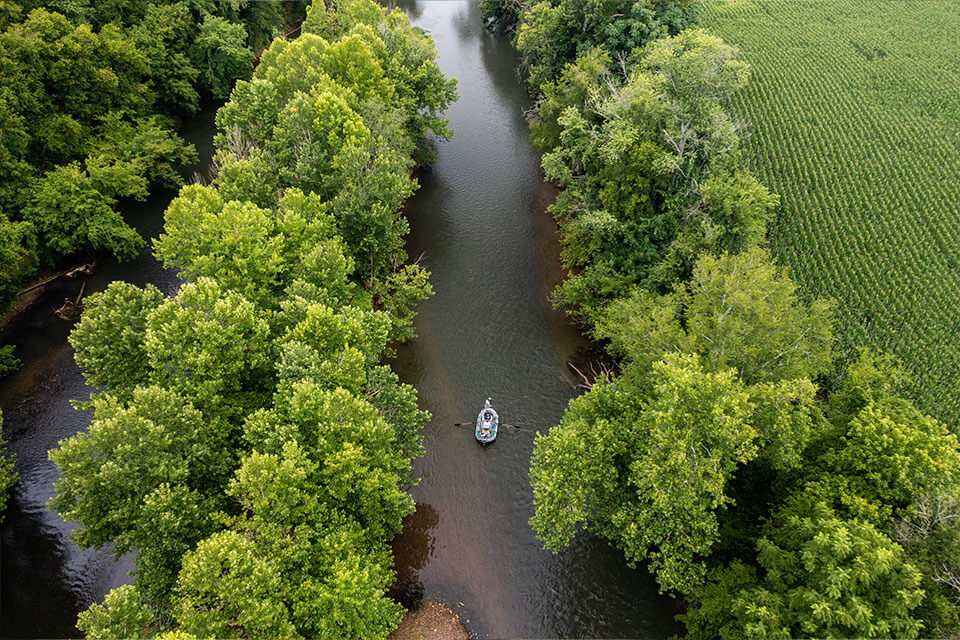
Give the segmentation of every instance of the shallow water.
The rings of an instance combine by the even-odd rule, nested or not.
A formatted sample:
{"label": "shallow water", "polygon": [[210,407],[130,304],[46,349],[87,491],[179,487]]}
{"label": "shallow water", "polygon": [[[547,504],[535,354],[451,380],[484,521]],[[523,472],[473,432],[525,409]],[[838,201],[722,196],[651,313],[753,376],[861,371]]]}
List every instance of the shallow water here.
{"label": "shallow water", "polygon": [[[664,637],[675,632],[673,601],[658,596],[655,584],[645,569],[629,570],[620,552],[585,534],[558,556],[542,549],[527,521],[534,513],[528,471],[534,436],[558,422],[577,382],[566,363],[587,345],[563,316],[552,309],[547,298],[559,276],[556,228],[545,209],[555,192],[542,182],[537,153],[531,148],[522,112],[530,102],[515,73],[518,59],[505,39],[485,33],[475,3],[454,1],[399,3],[436,41],[443,73],[459,78],[460,100],[446,112],[456,134],[451,141],[437,145],[439,161],[420,175],[421,188],[407,206],[412,230],[407,250],[431,271],[435,296],[421,305],[416,323],[419,339],[401,348],[394,366],[405,381],[419,388],[422,407],[434,415],[424,434],[426,454],[414,463],[422,482],[411,491],[419,505],[394,546],[397,556],[397,596],[409,605],[426,596],[446,600],[480,637]],[[503,422],[521,426],[520,430],[502,429],[495,443],[483,448],[475,441],[472,428],[452,425],[473,420],[489,395]]]}

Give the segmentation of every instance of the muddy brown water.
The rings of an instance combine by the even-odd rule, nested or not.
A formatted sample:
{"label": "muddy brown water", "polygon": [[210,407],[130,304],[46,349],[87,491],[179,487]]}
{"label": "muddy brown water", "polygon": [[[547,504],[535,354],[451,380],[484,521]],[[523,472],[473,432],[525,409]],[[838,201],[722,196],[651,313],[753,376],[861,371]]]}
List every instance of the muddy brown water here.
{"label": "muddy brown water", "polygon": [[[528,472],[534,434],[557,423],[578,381],[566,365],[587,347],[575,328],[550,306],[547,296],[560,277],[555,225],[544,211],[555,194],[541,179],[538,155],[531,149],[522,113],[530,102],[514,71],[519,60],[505,39],[484,32],[475,2],[437,0],[399,3],[436,41],[442,71],[459,79],[460,100],[447,111],[456,136],[437,146],[440,161],[419,175],[421,187],[407,207],[412,228],[407,250],[431,270],[436,295],[420,306],[417,324],[419,339],[402,347],[392,364],[404,380],[420,389],[421,405],[434,415],[424,434],[426,454],[414,463],[422,482],[411,490],[418,506],[394,544],[397,578],[392,595],[408,606],[430,598],[446,601],[478,637],[665,637],[677,631],[675,602],[660,596],[646,569],[629,570],[621,553],[586,533],[557,556],[541,547],[528,523],[533,511]],[[75,614],[127,580],[134,561],[129,555],[114,563],[110,552],[75,548],[67,539],[71,526],[46,508],[58,472],[46,456],[59,440],[88,427],[89,415],[72,410],[69,400],[89,397],[65,339],[70,328],[51,313],[67,297],[75,296],[78,282],[50,292],[13,330],[12,342],[20,344],[25,369],[0,384],[5,433],[20,476],[3,524],[0,584],[0,636],[7,638],[76,637]],[[153,284],[170,295],[180,286],[174,274],[161,268],[146,250],[132,265],[101,264],[86,286],[88,291],[101,290],[114,279]],[[489,395],[504,421],[522,429],[503,429],[495,443],[481,448],[469,428],[452,425],[473,419]],[[171,193],[160,193],[128,212],[135,225],[147,238],[158,234]],[[185,127],[184,134],[209,161],[212,144],[214,109],[208,109]]]}

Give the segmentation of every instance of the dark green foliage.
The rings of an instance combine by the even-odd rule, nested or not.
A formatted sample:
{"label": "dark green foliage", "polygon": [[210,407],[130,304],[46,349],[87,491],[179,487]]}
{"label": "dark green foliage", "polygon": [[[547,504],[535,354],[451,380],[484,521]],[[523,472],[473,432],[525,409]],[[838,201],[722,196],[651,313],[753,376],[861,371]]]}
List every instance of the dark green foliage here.
{"label": "dark green foliage", "polygon": [[755,247],[739,255],[704,256],[696,263],[690,280],[677,286],[671,294],[656,295],[638,291],[611,304],[597,326],[596,335],[610,341],[611,353],[648,366],[670,352],[697,353],[711,372],[734,368],[740,379],[751,384],[802,378],[812,379],[829,371],[832,361],[831,304],[818,300],[809,305],[802,303],[796,295],[796,285],[770,258],[764,250]]}
{"label": "dark green foliage", "polygon": [[526,7],[521,0],[481,0],[479,4],[481,15],[489,29],[501,32],[510,33],[514,32]]}
{"label": "dark green foliage", "polygon": [[685,617],[690,638],[794,638],[798,637],[867,638],[917,637],[922,629],[921,621],[911,615],[923,596],[920,572],[907,559],[901,548],[869,523],[855,520],[842,520],[825,505],[815,505],[809,510],[783,512],[757,544],[758,572],[740,562],[713,573],[713,584],[703,590],[700,608]]}
{"label": "dark green foliage", "polygon": [[[542,91],[542,87],[557,78],[565,65],[574,61],[597,47],[601,47],[614,56],[625,55],[653,40],[678,33],[693,22],[695,5],[695,0],[602,0],[598,1],[576,0],[540,0],[531,2],[521,16],[515,43],[522,56],[528,83],[535,93]],[[491,13],[488,3],[488,15],[500,14],[509,19],[513,9],[506,4]]]}
{"label": "dark green foliage", "polygon": [[547,87],[532,122],[536,142],[551,150],[542,158],[546,177],[566,187],[550,210],[560,222],[564,266],[574,271],[556,291],[557,302],[593,321],[609,300],[625,295],[634,284],[653,291],[665,290],[688,276],[699,254],[742,250],[762,240],[764,227],[778,198],[737,166],[737,129],[722,107],[728,95],[746,82],[747,68],[736,56],[736,50],[702,31],[690,30],[645,47],[633,67],[613,76],[604,70],[608,55],[598,48],[565,70],[556,83]]}
{"label": "dark green foliage", "polygon": [[5,345],[0,348],[0,378],[15,371],[20,367],[21,361],[13,355],[16,345]]}
{"label": "dark green foliage", "polygon": [[136,255],[143,242],[114,209],[120,197],[145,198],[151,185],[178,186],[181,180],[177,169],[194,161],[196,156],[170,129],[180,115],[196,111],[202,96],[226,97],[236,77],[249,77],[255,54],[283,29],[284,15],[280,2],[233,2],[209,3],[69,0],[38,2],[25,1],[21,6],[4,3],[0,49],[0,229],[0,306],[7,306],[21,283],[39,267],[54,264],[64,256],[91,250],[108,251],[123,259]]}
{"label": "dark green foliage", "polygon": [[[1,433],[0,435],[0,523],[3,519],[8,497],[7,493],[14,484],[18,478],[18,474],[14,470],[15,461],[13,457],[6,454],[6,443]],[[0,412],[0,428],[3,428],[2,412]]]}

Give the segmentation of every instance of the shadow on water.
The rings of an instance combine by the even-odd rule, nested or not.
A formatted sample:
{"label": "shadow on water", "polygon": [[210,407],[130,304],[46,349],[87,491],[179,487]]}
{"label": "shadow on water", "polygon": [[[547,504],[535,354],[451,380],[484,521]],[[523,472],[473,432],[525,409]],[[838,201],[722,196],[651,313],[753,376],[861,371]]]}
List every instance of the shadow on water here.
{"label": "shadow on water", "polygon": [[[530,146],[523,112],[530,102],[514,71],[519,60],[507,41],[484,32],[475,3],[419,1],[413,22],[435,38],[443,73],[458,78],[461,98],[446,113],[456,134],[451,141],[437,145],[439,161],[421,175],[421,188],[407,206],[411,226],[410,255],[425,253],[423,264],[431,271],[435,296],[421,305],[416,323],[419,339],[400,348],[394,366],[401,378],[419,389],[422,406],[434,415],[424,431],[425,455],[414,463],[422,482],[411,490],[419,506],[395,544],[398,578],[394,591],[405,604],[432,597],[447,601],[480,637],[665,637],[676,631],[671,600],[660,597],[648,572],[627,568],[622,553],[590,535],[580,535],[569,548],[556,555],[542,549],[527,521],[534,514],[528,472],[535,433],[556,425],[575,390],[566,364],[588,345],[547,299],[560,277],[555,224],[545,212],[556,191],[542,183],[538,156]],[[504,429],[495,443],[485,448],[478,445],[470,428],[452,425],[473,420],[488,395],[504,421],[522,426],[521,430]]]}
{"label": "shadow on water", "polygon": [[[15,318],[6,329],[4,342],[18,344],[16,355],[24,362],[22,369],[0,381],[0,406],[3,410],[3,429],[9,452],[15,455],[19,479],[11,494],[0,533],[0,638],[48,638],[77,637],[76,614],[117,586],[128,582],[135,563],[132,553],[115,562],[112,550],[79,549],[68,540],[73,527],[46,507],[59,472],[47,456],[59,441],[89,427],[91,415],[74,410],[69,401],[89,398],[89,391],[73,358],[73,350],[66,341],[72,325],[53,314],[65,298],[75,299],[83,283],[66,281],[48,289],[28,311]],[[165,269],[153,258],[150,240],[161,232],[163,211],[177,192],[170,190],[155,190],[145,202],[126,201],[120,205],[126,219],[148,241],[136,260],[120,264],[113,258],[102,258],[95,272],[86,280],[85,294],[101,291],[113,280],[124,280],[141,286],[150,282],[169,295],[180,287],[175,273]],[[213,151],[214,116],[219,104],[210,105],[182,125],[182,137],[196,146],[202,167],[208,165]]]}
{"label": "shadow on water", "polygon": [[417,503],[415,512],[405,518],[403,524],[404,537],[398,539],[393,549],[396,578],[389,595],[408,608],[414,608],[422,602],[424,594],[424,588],[418,577],[418,573],[429,561],[434,551],[434,538],[431,531],[439,522],[438,512],[429,504]]}

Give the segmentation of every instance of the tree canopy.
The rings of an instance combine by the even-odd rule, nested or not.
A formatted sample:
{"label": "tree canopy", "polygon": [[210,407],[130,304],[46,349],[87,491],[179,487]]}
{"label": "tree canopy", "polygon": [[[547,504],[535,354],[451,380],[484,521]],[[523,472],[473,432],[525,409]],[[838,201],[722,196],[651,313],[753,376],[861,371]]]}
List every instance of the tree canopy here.
{"label": "tree canopy", "polygon": [[[95,415],[89,431],[65,440],[51,456],[63,473],[51,505],[79,525],[73,536],[77,544],[139,550],[135,584],[114,591],[79,617],[79,625],[89,637],[384,637],[396,623],[403,609],[384,594],[392,579],[389,543],[415,505],[404,487],[413,482],[411,458],[422,453],[420,431],[428,416],[417,407],[416,392],[381,363],[393,340],[411,337],[413,306],[431,293],[426,270],[404,263],[402,202],[417,186],[409,176],[418,144],[428,132],[449,133],[439,113],[456,94],[434,63],[433,45],[397,11],[388,12],[367,0],[311,8],[304,34],[294,41],[278,39],[265,51],[251,81],[240,81],[218,116],[218,174],[210,185],[186,185],[166,211],[164,232],[154,242],[155,255],[186,281],[175,295],[166,299],[155,288],[116,283],[90,298],[70,340],[89,384],[99,387],[89,405]],[[428,84],[439,94],[418,94]]]}
{"label": "tree canopy", "polygon": [[256,54],[283,29],[287,17],[279,1],[214,3],[79,0],[42,2],[5,2],[0,31],[0,223],[0,306],[7,307],[24,280],[70,256],[90,252],[110,252],[122,260],[137,256],[144,242],[116,210],[122,198],[144,199],[154,186],[176,187],[182,184],[179,169],[196,161],[193,149],[177,136],[173,129],[180,117],[198,111],[201,99],[227,97],[236,79],[249,77]]}

